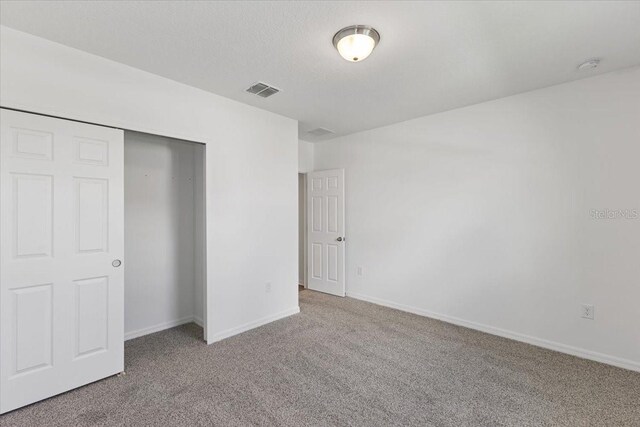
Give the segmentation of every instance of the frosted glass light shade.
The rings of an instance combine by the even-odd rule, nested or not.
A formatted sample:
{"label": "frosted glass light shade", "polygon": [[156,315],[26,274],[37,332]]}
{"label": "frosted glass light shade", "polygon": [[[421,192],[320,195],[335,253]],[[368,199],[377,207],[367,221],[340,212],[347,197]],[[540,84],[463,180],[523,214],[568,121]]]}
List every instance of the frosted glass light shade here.
{"label": "frosted glass light shade", "polygon": [[358,62],[363,60],[369,56],[378,43],[380,39],[379,33],[371,27],[362,25],[347,27],[339,31],[333,38],[333,43],[341,56],[346,60],[352,62]]}

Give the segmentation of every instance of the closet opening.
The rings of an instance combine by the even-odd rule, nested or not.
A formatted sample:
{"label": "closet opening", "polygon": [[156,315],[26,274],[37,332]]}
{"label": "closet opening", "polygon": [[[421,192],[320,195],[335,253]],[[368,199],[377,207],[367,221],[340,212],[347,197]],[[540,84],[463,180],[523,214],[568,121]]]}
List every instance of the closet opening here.
{"label": "closet opening", "polygon": [[206,321],[205,298],[206,265],[205,256],[205,145],[198,143],[131,131],[124,131],[124,226],[126,267],[124,291],[125,299],[125,341],[188,323],[196,324],[184,327],[186,333],[200,340],[205,340],[203,329]]}

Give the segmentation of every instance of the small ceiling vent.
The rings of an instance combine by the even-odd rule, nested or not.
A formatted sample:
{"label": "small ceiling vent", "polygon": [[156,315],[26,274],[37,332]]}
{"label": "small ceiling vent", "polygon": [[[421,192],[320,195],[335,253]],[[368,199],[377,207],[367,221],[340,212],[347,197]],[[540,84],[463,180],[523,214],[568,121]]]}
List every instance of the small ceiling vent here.
{"label": "small ceiling vent", "polygon": [[323,136],[329,134],[333,134],[334,132],[330,130],[323,128],[317,128],[306,132],[309,134],[315,136]]}
{"label": "small ceiling vent", "polygon": [[261,82],[257,82],[248,88],[246,91],[264,98],[266,98],[279,92],[279,89],[273,87]]}

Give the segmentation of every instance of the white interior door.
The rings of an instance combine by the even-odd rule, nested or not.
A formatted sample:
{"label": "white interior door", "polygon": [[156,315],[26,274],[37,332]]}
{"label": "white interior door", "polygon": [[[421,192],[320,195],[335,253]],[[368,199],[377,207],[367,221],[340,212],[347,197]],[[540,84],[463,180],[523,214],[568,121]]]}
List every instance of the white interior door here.
{"label": "white interior door", "polygon": [[123,131],[114,129],[2,109],[0,113],[1,144],[0,149],[0,231],[1,235],[0,256],[0,332],[0,413],[6,412],[120,372],[124,370],[123,324],[124,308],[123,291],[124,283],[123,266],[116,267],[124,252],[123,183]]}
{"label": "white interior door", "polygon": [[307,205],[308,219],[307,230],[308,260],[307,264],[308,272],[308,288],[340,296],[345,296],[345,242],[344,199],[344,169],[338,169],[307,173]]}

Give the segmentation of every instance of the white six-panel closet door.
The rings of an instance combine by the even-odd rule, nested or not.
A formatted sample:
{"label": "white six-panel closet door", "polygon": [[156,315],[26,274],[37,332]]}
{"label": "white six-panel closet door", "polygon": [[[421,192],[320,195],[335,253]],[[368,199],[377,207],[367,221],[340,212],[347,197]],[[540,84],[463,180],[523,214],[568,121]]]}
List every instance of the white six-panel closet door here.
{"label": "white six-panel closet door", "polygon": [[0,258],[0,333],[0,412],[3,413],[123,371],[124,256],[123,130],[109,128],[2,109],[0,119],[1,138],[0,157],[0,225],[1,235]]}

